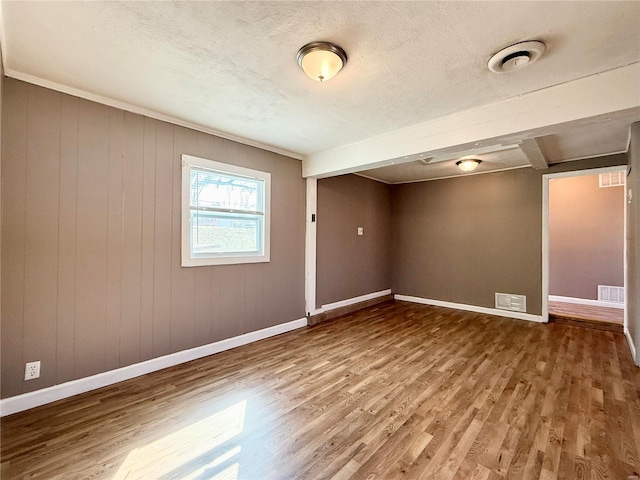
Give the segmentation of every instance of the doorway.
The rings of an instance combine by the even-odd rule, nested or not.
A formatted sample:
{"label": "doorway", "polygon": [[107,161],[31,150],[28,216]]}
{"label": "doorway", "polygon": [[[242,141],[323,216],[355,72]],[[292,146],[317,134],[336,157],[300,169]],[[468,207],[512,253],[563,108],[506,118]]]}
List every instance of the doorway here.
{"label": "doorway", "polygon": [[626,166],[543,175],[543,316],[546,320],[612,331],[622,333],[626,326],[626,244],[626,211],[625,192]]}

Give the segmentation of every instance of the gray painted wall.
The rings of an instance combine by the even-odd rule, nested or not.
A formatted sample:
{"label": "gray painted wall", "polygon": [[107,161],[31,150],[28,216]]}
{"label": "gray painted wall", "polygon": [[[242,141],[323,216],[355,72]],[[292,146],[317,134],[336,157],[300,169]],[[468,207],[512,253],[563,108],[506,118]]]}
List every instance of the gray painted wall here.
{"label": "gray painted wall", "polygon": [[392,222],[393,264],[392,285],[394,293],[451,302],[492,308],[495,304],[494,293],[499,292],[527,295],[527,313],[541,315],[542,185],[542,174],[626,164],[626,155],[613,155],[556,165],[542,172],[526,168],[493,173],[394,186],[392,196]]}
{"label": "gray painted wall", "polygon": [[598,285],[624,286],[624,199],[625,194],[623,186],[599,188],[599,174],[553,179],[549,182],[549,294],[577,298],[597,300]]}
{"label": "gray painted wall", "polygon": [[636,364],[640,366],[640,243],[640,209],[638,205],[640,192],[640,123],[636,123],[631,126],[631,138],[629,156],[629,163],[631,171],[627,178],[627,189],[632,190],[633,198],[627,209],[627,221],[628,287],[628,312],[629,332],[636,349]]}
{"label": "gray painted wall", "polygon": [[[317,307],[327,304],[391,288],[391,189],[389,185],[355,175],[345,175],[317,180]],[[359,226],[364,228],[364,236],[358,236],[356,230]]]}
{"label": "gray painted wall", "polygon": [[[301,162],[282,156],[6,78],[3,95],[2,180],[2,398],[83,377],[304,317],[304,182],[301,176]],[[271,263],[261,264],[180,268],[181,157],[184,153],[270,172],[272,176]],[[25,361],[42,360],[41,379],[23,382]]]}
{"label": "gray painted wall", "polygon": [[540,176],[530,168],[502,172],[395,186],[393,210],[394,253],[393,288],[395,293],[451,302],[488,307],[494,307],[494,291],[526,295],[529,313],[540,313],[541,281],[541,249],[530,248],[541,244],[541,189],[537,180]]}
{"label": "gray painted wall", "polygon": [[[3,95],[5,78],[4,75],[2,54],[0,48],[0,213],[2,212],[2,150],[1,146],[2,138],[2,125],[3,99]],[[2,286],[1,275],[0,278],[0,339],[2,335]],[[1,234],[0,237],[0,273],[2,266],[2,248]],[[2,215],[0,214],[0,233],[2,229]],[[0,352],[0,362],[1,360],[1,350]],[[1,342],[0,347],[1,349]]]}

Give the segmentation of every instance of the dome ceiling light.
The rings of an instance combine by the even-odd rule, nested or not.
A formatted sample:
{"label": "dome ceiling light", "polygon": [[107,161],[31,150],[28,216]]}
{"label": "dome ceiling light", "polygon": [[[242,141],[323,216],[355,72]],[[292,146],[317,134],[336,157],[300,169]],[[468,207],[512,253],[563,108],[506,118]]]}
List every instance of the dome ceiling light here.
{"label": "dome ceiling light", "polygon": [[313,42],[304,46],[298,51],[297,56],[298,63],[301,69],[312,79],[321,82],[327,81],[333,77],[343,68],[347,61],[347,53],[339,46],[329,42]]}
{"label": "dome ceiling light", "polygon": [[466,172],[470,172],[476,169],[481,162],[481,160],[474,158],[465,158],[467,159],[462,159],[456,162],[456,164],[462,171]]}
{"label": "dome ceiling light", "polygon": [[544,42],[537,41],[527,41],[514,44],[501,50],[493,55],[488,62],[488,68],[495,73],[503,73],[510,72],[524,68],[537,61],[545,51],[546,48]]}

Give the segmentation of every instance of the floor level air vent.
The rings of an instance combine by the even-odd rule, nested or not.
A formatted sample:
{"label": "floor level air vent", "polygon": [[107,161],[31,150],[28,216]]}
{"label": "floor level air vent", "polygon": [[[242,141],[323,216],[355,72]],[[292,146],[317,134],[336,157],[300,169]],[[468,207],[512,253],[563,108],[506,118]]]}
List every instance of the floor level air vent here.
{"label": "floor level air vent", "polygon": [[625,299],[624,287],[602,285],[598,285],[598,300],[601,301],[611,302],[618,303],[624,303]]}
{"label": "floor level air vent", "polygon": [[522,312],[526,312],[526,296],[522,295],[518,295],[502,293],[495,293],[495,307],[498,309],[515,311]]}

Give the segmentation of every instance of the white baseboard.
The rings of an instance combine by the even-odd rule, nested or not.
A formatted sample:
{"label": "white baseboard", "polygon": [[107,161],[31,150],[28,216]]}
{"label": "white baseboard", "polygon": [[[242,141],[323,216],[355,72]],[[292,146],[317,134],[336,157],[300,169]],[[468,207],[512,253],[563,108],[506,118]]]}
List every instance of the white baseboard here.
{"label": "white baseboard", "polygon": [[68,382],[0,400],[0,416],[5,416],[59,400],[156,371],[217,353],[300,328],[307,325],[307,317],[303,318],[205,345],[167,355],[124,367]]}
{"label": "white baseboard", "polygon": [[382,291],[376,292],[360,296],[351,298],[321,306],[321,308],[316,313],[320,313],[338,308],[355,304],[388,295],[392,293],[391,289]]}
{"label": "white baseboard", "polygon": [[553,295],[549,295],[547,300],[552,301],[576,304],[609,308],[613,308],[624,309],[624,303],[610,302],[572,297],[557,296]]}
{"label": "white baseboard", "polygon": [[627,340],[630,348],[631,354],[636,365],[640,367],[640,358],[638,358],[636,349],[630,332],[627,326],[625,326],[624,329],[624,333]]}
{"label": "white baseboard", "polygon": [[435,300],[418,297],[395,294],[394,298],[398,300],[429,305],[438,306],[455,309],[487,314],[511,318],[536,322],[541,323],[545,323],[543,319],[542,315],[537,315],[519,312],[509,311],[492,308],[463,304],[454,303],[445,301]]}

